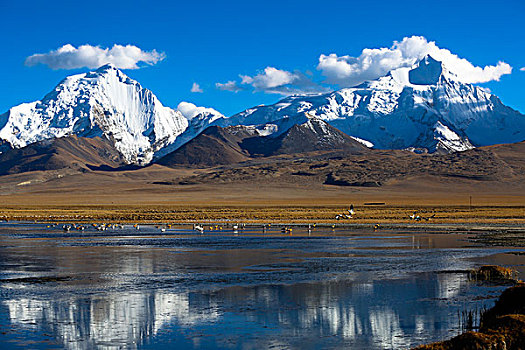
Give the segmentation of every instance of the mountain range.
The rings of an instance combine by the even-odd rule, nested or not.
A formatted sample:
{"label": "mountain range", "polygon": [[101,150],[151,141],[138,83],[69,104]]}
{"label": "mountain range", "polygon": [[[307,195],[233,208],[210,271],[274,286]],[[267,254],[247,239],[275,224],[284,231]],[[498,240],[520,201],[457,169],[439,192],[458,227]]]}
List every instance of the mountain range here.
{"label": "mountain range", "polygon": [[163,106],[153,93],[111,65],[105,65],[95,71],[67,77],[41,100],[16,106],[0,116],[0,173],[56,168],[74,163],[86,170],[86,164],[116,168],[127,164],[143,166],[156,162],[165,165],[214,166],[241,162],[263,157],[336,150],[349,154],[365,154],[372,150],[410,150],[417,153],[433,153],[446,154],[494,144],[519,142],[525,140],[525,116],[502,103],[499,98],[483,88],[462,82],[440,62],[428,55],[412,67],[396,69],[376,80],[325,94],[290,96],[272,105],[254,107],[227,118],[212,109],[203,108],[189,119],[178,110]]}
{"label": "mountain range", "polygon": [[348,88],[321,95],[303,96],[292,96],[284,99],[273,105],[254,107],[231,117],[220,120],[223,125],[256,125],[286,118],[291,118],[304,113],[319,117],[345,133],[366,141],[376,149],[409,149],[424,152],[435,152],[446,153],[465,150],[480,146],[525,141],[525,116],[507,106],[503,105],[500,99],[483,88],[459,82],[457,76],[429,55],[411,68],[400,68],[392,71],[377,80],[366,82],[354,88]]}

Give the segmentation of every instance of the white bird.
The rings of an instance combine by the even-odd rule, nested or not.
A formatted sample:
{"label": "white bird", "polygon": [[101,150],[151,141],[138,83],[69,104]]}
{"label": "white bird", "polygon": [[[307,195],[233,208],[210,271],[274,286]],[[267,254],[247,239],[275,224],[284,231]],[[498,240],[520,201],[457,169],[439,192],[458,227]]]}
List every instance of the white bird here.
{"label": "white bird", "polygon": [[194,225],[194,230],[198,231],[202,233],[204,230],[204,228],[202,226],[198,225]]}

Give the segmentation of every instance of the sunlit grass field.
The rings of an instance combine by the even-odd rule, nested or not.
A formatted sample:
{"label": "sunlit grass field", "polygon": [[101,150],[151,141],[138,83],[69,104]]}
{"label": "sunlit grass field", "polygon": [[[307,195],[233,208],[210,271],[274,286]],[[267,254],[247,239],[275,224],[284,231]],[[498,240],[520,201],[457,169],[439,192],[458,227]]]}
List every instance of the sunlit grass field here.
{"label": "sunlit grass field", "polygon": [[[364,224],[391,223],[495,223],[525,224],[525,206],[437,206],[407,205],[399,206],[377,205],[355,205],[355,215],[350,218],[335,219],[337,215],[348,214],[348,207],[337,205],[309,206],[265,205],[253,205],[233,206],[225,204],[221,205],[143,205],[88,205],[66,206],[8,206],[0,208],[0,218],[6,220],[76,222],[125,222],[160,223],[209,222],[235,221],[251,223],[329,223],[345,224],[360,223]],[[415,213],[419,220],[409,218]]]}

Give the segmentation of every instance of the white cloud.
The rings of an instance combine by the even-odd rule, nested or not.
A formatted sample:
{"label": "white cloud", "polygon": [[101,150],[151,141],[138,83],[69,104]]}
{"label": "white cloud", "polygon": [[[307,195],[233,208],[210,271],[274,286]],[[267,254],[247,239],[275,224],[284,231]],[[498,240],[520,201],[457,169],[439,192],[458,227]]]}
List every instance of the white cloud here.
{"label": "white cloud", "polygon": [[[241,80],[240,84],[251,87],[255,91],[262,91],[266,93],[278,94],[286,96],[294,94],[303,94],[324,92],[328,91],[325,87],[321,87],[304,74],[298,71],[292,72],[282,70],[272,67],[266,67],[264,71],[254,76],[240,75]],[[217,88],[236,92],[244,88],[234,81],[230,81],[225,84],[216,83]]]}
{"label": "white cloud", "polygon": [[317,68],[326,78],[326,82],[346,86],[354,86],[366,80],[372,80],[384,75],[391,70],[403,67],[409,67],[427,55],[431,55],[435,59],[444,63],[445,67],[457,75],[460,81],[468,83],[480,83],[495,80],[499,80],[502,75],[511,73],[512,67],[506,63],[499,61],[496,66],[491,65],[483,67],[475,66],[465,59],[459,57],[448,50],[440,48],[434,43],[421,36],[406,37],[400,42],[395,41],[391,48],[364,49],[359,57],[341,56],[334,54],[320,56]]}
{"label": "white cloud", "polygon": [[299,78],[297,75],[287,71],[282,70],[272,67],[266,67],[263,72],[253,77],[242,75],[240,76],[242,80],[241,84],[248,84],[259,90],[266,90],[290,84]]}
{"label": "white cloud", "polygon": [[200,86],[199,84],[194,82],[191,89],[191,92],[196,93],[203,93],[203,91]]}
{"label": "white cloud", "polygon": [[148,65],[154,65],[165,58],[164,53],[160,53],[155,50],[149,51],[144,51],[136,46],[130,45],[125,46],[116,44],[111,48],[102,48],[98,46],[82,45],[77,48],[70,44],[66,44],[58,49],[42,54],[35,54],[26,58],[25,63],[28,66],[33,66],[39,64],[43,64],[52,69],[73,69],[85,67],[90,68],[97,68],[105,64],[110,63],[121,69],[137,69],[141,67],[137,63],[142,63]]}
{"label": "white cloud", "polygon": [[521,67],[523,68],[520,68],[520,71],[525,71],[525,67]]}
{"label": "white cloud", "polygon": [[242,90],[244,90],[234,81],[229,81],[225,83],[217,83],[215,84],[217,89],[225,91],[238,92]]}
{"label": "white cloud", "polygon": [[183,116],[189,120],[193,119],[193,118],[202,113],[211,114],[217,115],[222,117],[223,115],[215,109],[211,108],[196,106],[195,104],[187,102],[180,102],[178,106],[177,105],[177,110],[182,113]]}

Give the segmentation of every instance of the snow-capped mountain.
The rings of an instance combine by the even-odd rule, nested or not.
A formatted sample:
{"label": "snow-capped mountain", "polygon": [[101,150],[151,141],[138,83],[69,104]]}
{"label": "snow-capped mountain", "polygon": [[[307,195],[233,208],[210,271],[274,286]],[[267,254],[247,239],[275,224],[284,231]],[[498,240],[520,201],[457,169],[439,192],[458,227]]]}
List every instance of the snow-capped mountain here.
{"label": "snow-capped mountain", "polygon": [[145,165],[176,150],[211,126],[227,127],[240,125],[252,127],[258,137],[278,138],[297,124],[312,130],[312,140],[329,138],[333,131],[322,127],[321,119],[365,146],[380,149],[409,149],[419,152],[437,152],[444,153],[467,150],[474,147],[502,143],[511,143],[525,140],[525,116],[506,106],[495,96],[483,88],[461,82],[439,62],[428,56],[412,67],[396,69],[385,76],[352,88],[347,88],[325,94],[290,96],[272,105],[254,107],[228,118],[211,108],[198,107],[189,103],[181,103],[176,110],[163,106],[153,93],[111,65],[106,65],[92,72],[68,76],[40,101],[21,104],[0,115],[0,153],[9,148],[21,148],[39,141],[73,135],[91,138],[98,136],[107,139],[127,163]]}
{"label": "snow-capped mountain", "polygon": [[347,88],[327,94],[304,96],[292,96],[284,99],[273,105],[254,107],[226,119],[220,119],[214,123],[222,126],[235,125],[255,125],[273,123],[284,118],[295,118],[306,113],[322,119],[338,129],[353,137],[379,149],[408,149],[433,152],[445,152],[462,151],[478,146],[521,141],[525,139],[525,116],[506,106],[495,96],[483,88],[459,82],[455,75],[449,71],[439,62],[428,56],[411,68],[399,68],[376,80],[367,82],[353,88]]}
{"label": "snow-capped mountain", "polygon": [[153,93],[111,65],[105,65],[92,72],[69,76],[57,85],[55,89],[40,101],[22,104],[12,108],[6,113],[0,116],[0,140],[13,148],[20,148],[32,143],[42,140],[61,137],[73,134],[83,137],[105,136],[123,156],[127,163],[146,164],[151,162],[155,153],[171,143],[188,128],[188,121],[180,112],[163,106]]}

